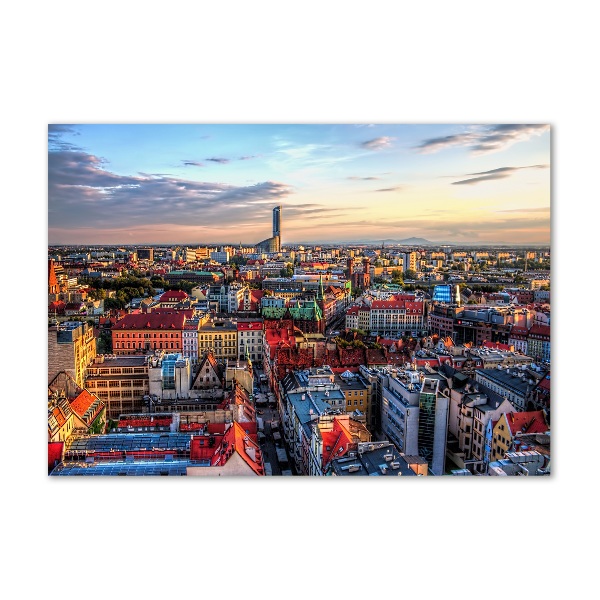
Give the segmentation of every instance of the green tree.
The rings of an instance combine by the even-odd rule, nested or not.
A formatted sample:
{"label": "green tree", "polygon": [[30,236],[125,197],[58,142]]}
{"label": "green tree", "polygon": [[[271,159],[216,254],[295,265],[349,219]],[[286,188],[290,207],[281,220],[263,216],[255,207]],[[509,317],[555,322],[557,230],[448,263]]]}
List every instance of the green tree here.
{"label": "green tree", "polygon": [[401,269],[393,269],[391,274],[392,276],[392,281],[393,283],[402,284],[404,277],[403,278],[403,273]]}

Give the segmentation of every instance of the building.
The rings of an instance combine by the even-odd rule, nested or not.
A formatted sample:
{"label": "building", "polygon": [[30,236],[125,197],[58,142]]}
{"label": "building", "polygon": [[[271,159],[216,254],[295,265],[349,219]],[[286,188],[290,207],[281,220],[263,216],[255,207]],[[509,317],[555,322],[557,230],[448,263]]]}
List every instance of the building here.
{"label": "building", "polygon": [[310,426],[312,430],[309,442],[308,465],[303,465],[304,472],[311,476],[322,476],[329,470],[332,460],[342,458],[350,452],[357,452],[358,444],[371,441],[371,435],[363,424],[354,420],[348,415],[323,414],[317,419],[311,421]]}
{"label": "building", "polygon": [[527,368],[521,368],[515,367],[509,368],[505,368],[500,365],[496,368],[490,369],[477,369],[475,375],[476,382],[488,388],[500,396],[507,399],[516,411],[525,411],[527,407],[527,403],[530,395],[537,382]]}
{"label": "building", "polygon": [[406,335],[410,336],[425,335],[424,301],[411,295],[401,294],[393,300],[374,300],[370,306],[370,331],[380,335]]}
{"label": "building", "polygon": [[205,323],[200,325],[198,329],[198,351],[201,356],[206,351],[210,350],[218,361],[237,360],[238,354],[238,330],[237,321],[231,319],[212,317]]}
{"label": "building", "polygon": [[58,372],[65,371],[74,378],[78,386],[84,388],[85,371],[87,366],[96,357],[96,340],[92,326],[86,322],[72,321],[67,321],[49,326],[48,333],[48,381],[54,378]]}
{"label": "building", "polygon": [[376,441],[374,442],[358,443],[356,451],[348,452],[343,458],[336,458],[331,461],[326,474],[332,476],[341,476],[345,477],[354,476],[428,476],[427,462],[419,457],[413,457],[402,454],[388,441]]}
{"label": "building", "polygon": [[269,253],[277,253],[281,251],[281,218],[282,206],[276,206],[273,210],[273,222],[272,237],[262,241],[256,244],[257,251],[263,251]]}
{"label": "building", "polygon": [[[51,380],[48,386],[48,424],[49,442],[68,440],[72,435],[81,434],[87,435],[104,433],[106,422],[106,407],[103,401],[83,387],[78,385],[73,377],[63,370]],[[70,420],[70,426],[65,426],[61,419]],[[59,408],[58,413],[54,408]]]}
{"label": "building", "polygon": [[372,384],[359,373],[353,373],[347,370],[345,372],[335,375],[334,381],[339,387],[345,398],[345,410],[349,415],[358,411],[364,415],[367,426],[372,432],[375,424],[375,418],[372,403]]}
{"label": "building", "polygon": [[188,359],[193,368],[198,362],[199,355],[198,348],[198,335],[201,319],[186,319],[182,335],[183,351],[183,358]]}
{"label": "building", "polygon": [[487,474],[491,476],[545,476],[550,475],[550,465],[544,455],[536,451],[524,451],[520,452],[510,452],[506,453],[505,458],[490,463]]}
{"label": "building", "polygon": [[210,259],[220,264],[225,264],[229,263],[230,255],[228,251],[215,251],[210,253]]}
{"label": "building", "polygon": [[[492,433],[490,464],[505,457],[506,453],[512,451],[515,447],[515,443],[519,441],[519,437],[524,435],[541,434],[549,434],[550,430],[544,411],[534,411],[530,412],[512,412],[502,414],[494,426]],[[522,452],[524,450],[523,445],[519,443],[517,445]]]}
{"label": "building", "polygon": [[176,270],[168,272],[164,275],[164,279],[171,285],[184,281],[192,282],[198,284],[215,284],[220,283],[223,279],[223,274],[219,272],[213,271]]}
{"label": "building", "polygon": [[116,322],[111,328],[113,344],[113,352],[118,355],[127,355],[145,353],[152,353],[157,350],[161,350],[178,353],[183,353],[183,332],[186,319],[185,314],[178,312],[170,312],[166,313],[153,312],[149,313],[128,314]]}
{"label": "building", "polygon": [[534,324],[529,330],[527,338],[527,353],[537,362],[550,363],[550,351],[551,347],[550,340],[550,325]]}
{"label": "building", "polygon": [[65,443],[61,462],[50,471],[51,476],[236,476],[261,476],[265,474],[263,458],[257,440],[256,423],[231,421],[225,422],[197,422],[198,427],[185,431],[177,429],[177,424],[173,422],[168,432],[137,432],[138,427],[133,427],[131,432],[79,437],[73,436]]}
{"label": "building", "polygon": [[255,363],[262,364],[263,360],[263,319],[237,319],[237,339],[238,343],[237,358],[243,361],[247,356]]}
{"label": "building", "polygon": [[404,454],[419,456],[427,461],[433,475],[443,475],[445,470],[449,412],[449,393],[444,377],[435,373],[418,370],[414,364],[410,369],[390,370],[381,390],[381,429],[388,439]]}
{"label": "building", "polygon": [[138,247],[136,251],[138,260],[145,260],[150,262],[154,262],[154,249],[151,247]]}
{"label": "building", "polygon": [[[486,471],[485,453],[486,449],[486,432],[489,423],[497,421],[503,413],[513,411],[514,407],[507,399],[476,383],[459,372],[455,372],[450,394],[450,411],[447,456],[460,469],[467,469],[472,473]],[[443,370],[450,369],[445,365]]]}
{"label": "building", "polygon": [[183,303],[189,299],[189,297],[187,293],[181,290],[170,290],[163,293],[160,297],[158,301],[158,306],[161,308],[173,308],[181,306]]}
{"label": "building", "polygon": [[149,385],[149,361],[147,356],[134,356],[98,355],[88,367],[85,379],[85,388],[100,399],[106,404],[107,419],[118,420],[120,415],[130,413],[140,413],[149,408],[147,398],[150,390]]}

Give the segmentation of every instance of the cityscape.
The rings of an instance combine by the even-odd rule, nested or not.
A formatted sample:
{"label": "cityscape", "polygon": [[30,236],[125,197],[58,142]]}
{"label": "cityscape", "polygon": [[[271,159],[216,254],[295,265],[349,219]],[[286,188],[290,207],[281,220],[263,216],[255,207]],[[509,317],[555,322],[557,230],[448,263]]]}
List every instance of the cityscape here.
{"label": "cityscape", "polygon": [[321,476],[362,477],[550,476],[550,430],[551,357],[550,128],[546,125],[48,125],[48,476]]}

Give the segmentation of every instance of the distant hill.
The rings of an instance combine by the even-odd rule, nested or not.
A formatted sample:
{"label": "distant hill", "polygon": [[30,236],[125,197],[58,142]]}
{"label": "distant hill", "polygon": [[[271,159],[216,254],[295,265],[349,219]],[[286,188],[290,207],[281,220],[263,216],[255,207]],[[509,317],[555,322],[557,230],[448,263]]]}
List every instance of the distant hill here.
{"label": "distant hill", "polygon": [[400,240],[384,240],[384,243],[390,243],[396,245],[423,246],[436,246],[441,244],[438,242],[433,242],[423,238],[416,237],[413,237]]}

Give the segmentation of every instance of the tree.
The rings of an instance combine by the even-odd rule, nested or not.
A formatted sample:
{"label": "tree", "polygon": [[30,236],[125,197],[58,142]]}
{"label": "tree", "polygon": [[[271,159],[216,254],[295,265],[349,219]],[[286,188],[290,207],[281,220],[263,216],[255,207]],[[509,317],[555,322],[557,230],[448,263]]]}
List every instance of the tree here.
{"label": "tree", "polygon": [[403,274],[402,270],[398,269],[393,269],[391,274],[392,276],[392,283],[396,283],[401,285],[403,281]]}
{"label": "tree", "polygon": [[284,268],[280,270],[280,276],[289,278],[293,276],[294,272],[294,271],[292,263],[286,263],[285,267]]}
{"label": "tree", "polygon": [[405,272],[405,276],[404,274],[405,279],[409,279],[413,280],[417,278],[417,272],[411,269],[409,269]]}

